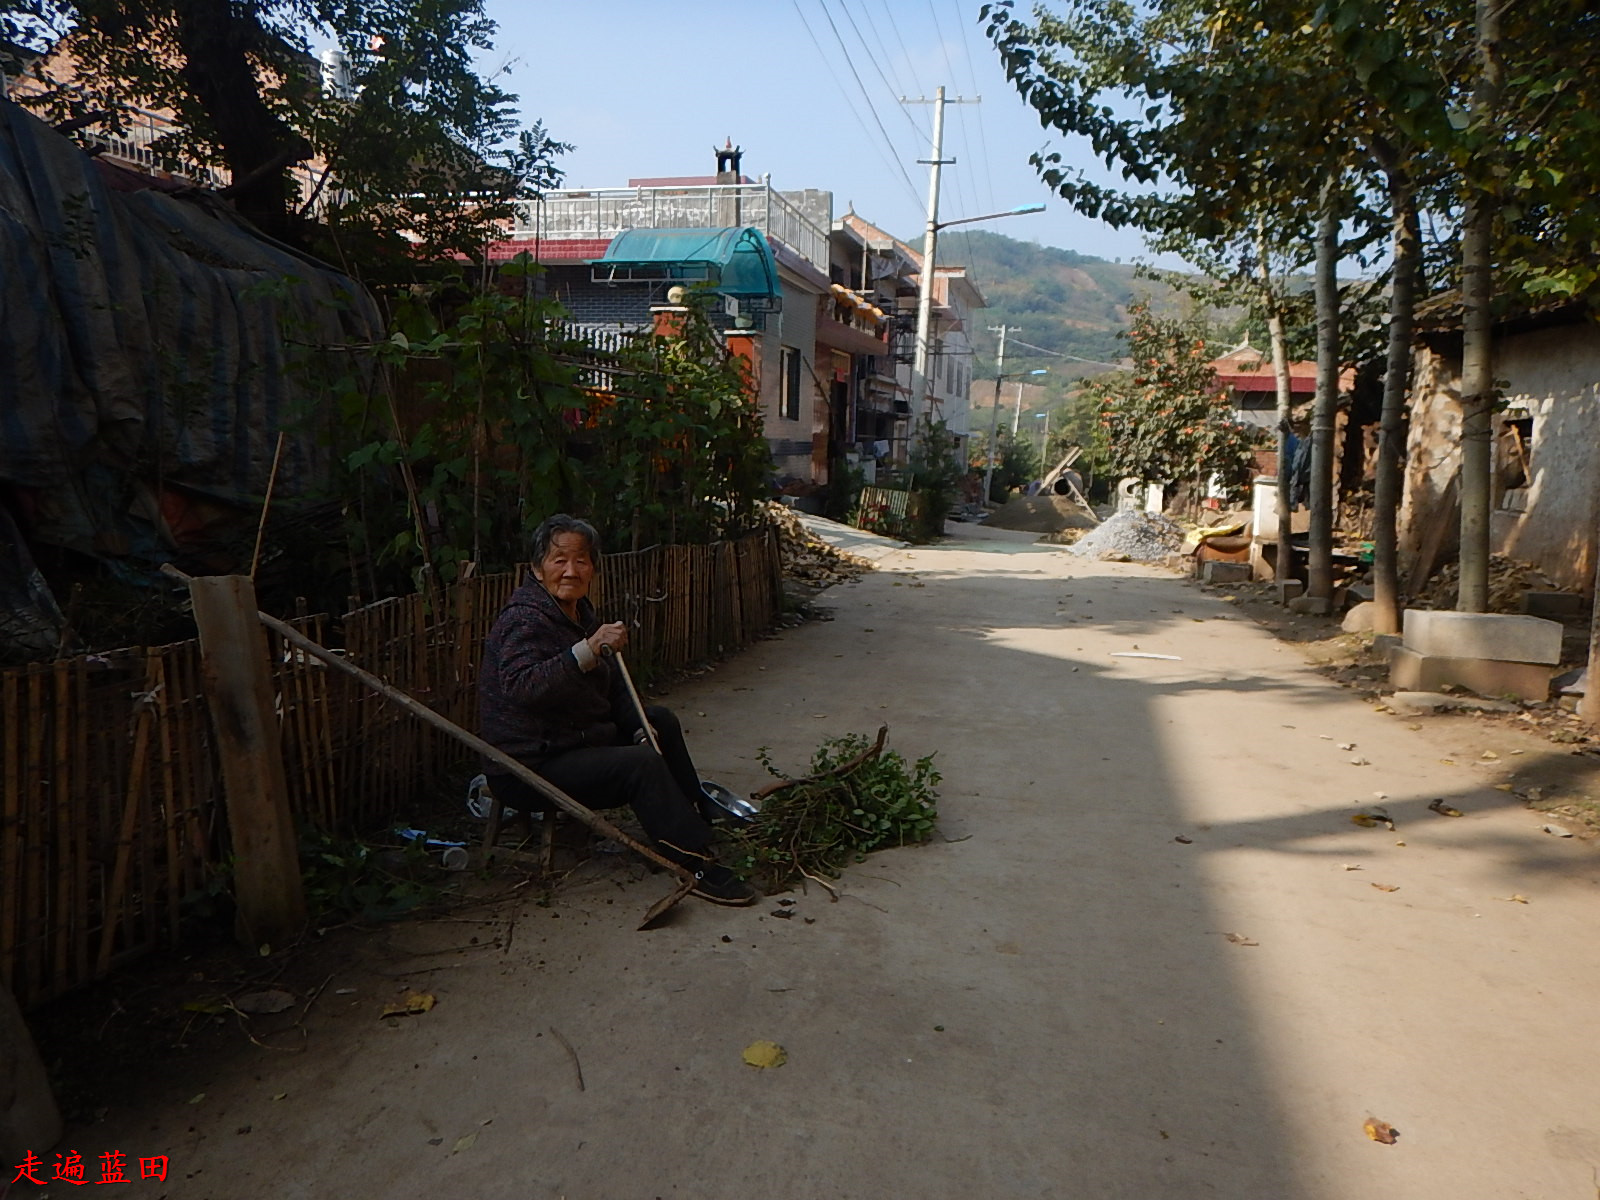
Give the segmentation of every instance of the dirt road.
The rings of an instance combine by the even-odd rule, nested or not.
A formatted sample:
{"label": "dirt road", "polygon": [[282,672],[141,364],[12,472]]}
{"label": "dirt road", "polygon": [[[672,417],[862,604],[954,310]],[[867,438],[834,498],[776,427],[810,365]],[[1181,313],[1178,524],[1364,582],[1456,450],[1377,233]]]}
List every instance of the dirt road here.
{"label": "dirt road", "polygon": [[[1488,760],[1467,723],[1431,723],[1384,714],[1330,685],[1230,606],[1152,568],[1081,562],[1058,548],[970,533],[967,540],[889,555],[879,572],[824,596],[834,618],[785,633],[671,694],[705,773],[746,792],[761,783],[756,747],[796,770],[823,736],[891,724],[891,743],[910,757],[937,750],[944,774],[942,840],[852,867],[836,904],[814,888],[789,919],[686,902],[668,927],[641,935],[632,926],[664,886],[606,858],[573,879],[549,907],[510,902],[472,923],[406,925],[329,982],[310,1013],[305,1054],[250,1049],[208,1078],[176,1077],[147,1109],[118,1109],[71,1140],[88,1162],[105,1150],[170,1156],[169,1180],[122,1187],[127,1196],[396,1198],[970,1200],[973,1196],[1266,1200],[1593,1199],[1600,1158],[1600,1052],[1592,1035],[1600,866],[1590,844],[1554,838],[1494,782],[1557,748],[1500,734]],[[437,995],[431,1013],[384,1023],[376,1012],[407,985]],[[782,1043],[789,1062],[771,1071],[743,1065],[740,1050],[757,1038]],[[1350,814],[1383,803],[1398,828],[1354,826]],[[1378,1145],[1362,1133],[1369,1115],[1401,1131],[1397,1145]],[[1426,810],[1437,796],[1467,813],[1451,820]]]}

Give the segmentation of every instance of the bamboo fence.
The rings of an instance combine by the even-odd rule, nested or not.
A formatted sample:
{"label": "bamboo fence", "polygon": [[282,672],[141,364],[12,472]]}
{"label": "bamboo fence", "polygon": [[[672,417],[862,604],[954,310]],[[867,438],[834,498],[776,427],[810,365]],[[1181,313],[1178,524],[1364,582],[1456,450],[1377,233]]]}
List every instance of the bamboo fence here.
{"label": "bamboo fence", "polygon": [[[181,939],[188,904],[224,882],[229,849],[221,782],[196,640],[0,669],[0,979],[25,1007],[35,1005],[105,975],[130,958]],[[375,829],[436,791],[443,772],[464,758],[456,744],[269,633],[286,775],[298,819],[311,826],[347,833]],[[781,610],[781,572],[776,535],[771,530],[710,546],[663,546],[604,558],[593,594],[602,616],[631,622],[630,659],[641,676],[673,672],[734,651],[770,630]],[[388,599],[343,615],[339,622],[345,654],[461,725],[476,726],[476,670],[485,638],[518,579],[509,573],[472,579],[452,587],[436,614],[419,595]],[[334,621],[310,614],[292,624],[325,645]]]}

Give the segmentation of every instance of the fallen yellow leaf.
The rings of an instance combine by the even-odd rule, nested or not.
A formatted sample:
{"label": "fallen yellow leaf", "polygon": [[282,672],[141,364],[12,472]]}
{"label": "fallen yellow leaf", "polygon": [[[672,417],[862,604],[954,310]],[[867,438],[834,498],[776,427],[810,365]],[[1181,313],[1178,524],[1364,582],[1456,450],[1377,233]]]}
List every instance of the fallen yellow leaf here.
{"label": "fallen yellow leaf", "polygon": [[477,1132],[475,1131],[459,1138],[452,1149],[452,1154],[456,1154],[471,1148],[475,1142],[477,1137]]}
{"label": "fallen yellow leaf", "polygon": [[1513,894],[1506,897],[1497,897],[1495,898],[1509,902],[1521,903],[1527,905],[1529,902],[1528,898],[1521,894]]}
{"label": "fallen yellow leaf", "polygon": [[742,1058],[746,1064],[763,1069],[781,1067],[787,1060],[787,1054],[783,1047],[773,1042],[765,1040],[759,1040],[752,1043],[743,1050]]}
{"label": "fallen yellow leaf", "polygon": [[1364,1123],[1363,1128],[1368,1138],[1381,1144],[1392,1145],[1398,1140],[1399,1132],[1386,1122],[1369,1117]]}
{"label": "fallen yellow leaf", "polygon": [[392,1016],[418,1015],[430,1011],[436,1004],[436,998],[433,994],[409,991],[398,1000],[385,1005],[380,1015],[381,1019]]}
{"label": "fallen yellow leaf", "polygon": [[1390,885],[1374,882],[1370,885],[1375,889],[1386,892],[1394,892],[1399,890],[1399,885]]}

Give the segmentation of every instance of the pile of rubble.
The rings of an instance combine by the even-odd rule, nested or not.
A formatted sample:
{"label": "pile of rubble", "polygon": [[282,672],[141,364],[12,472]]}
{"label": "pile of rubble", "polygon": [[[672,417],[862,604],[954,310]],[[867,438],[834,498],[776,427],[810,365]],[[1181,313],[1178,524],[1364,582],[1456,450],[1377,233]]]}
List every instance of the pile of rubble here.
{"label": "pile of rubble", "polygon": [[1124,508],[1107,519],[1097,528],[1086,533],[1067,549],[1068,553],[1110,561],[1159,562],[1179,550],[1185,537],[1183,527],[1168,517]]}
{"label": "pile of rubble", "polygon": [[871,560],[831,546],[806,529],[793,509],[778,502],[768,502],[766,506],[769,517],[778,531],[783,574],[787,579],[818,588],[849,581],[875,568]]}
{"label": "pile of rubble", "polygon": [[[1566,591],[1534,566],[1495,554],[1490,560],[1489,570],[1488,611],[1496,613],[1520,613],[1523,594],[1528,591]],[[1410,602],[1409,607],[1440,610],[1452,609],[1456,606],[1459,587],[1459,563],[1451,563],[1440,569]]]}

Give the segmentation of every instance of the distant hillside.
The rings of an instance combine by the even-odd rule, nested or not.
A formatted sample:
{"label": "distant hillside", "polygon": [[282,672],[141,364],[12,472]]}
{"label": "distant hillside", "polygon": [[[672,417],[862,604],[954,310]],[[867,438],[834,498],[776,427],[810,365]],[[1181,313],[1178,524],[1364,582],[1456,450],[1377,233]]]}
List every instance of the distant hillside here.
{"label": "distant hillside", "polygon": [[[984,231],[951,230],[941,237],[939,258],[944,264],[966,266],[990,306],[976,314],[984,329],[974,331],[979,352],[975,361],[974,378],[993,377],[995,336],[985,327],[1006,325],[1014,327],[1013,338],[1065,354],[1116,363],[1127,350],[1116,334],[1127,326],[1127,306],[1135,296],[1150,295],[1165,301],[1171,290],[1153,281],[1136,277],[1134,266]],[[1032,366],[1053,366],[1052,358],[1017,348],[1007,355],[1007,371]]]}

